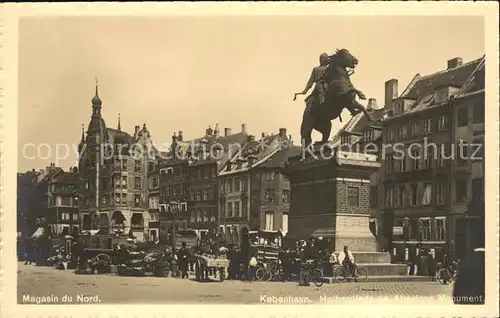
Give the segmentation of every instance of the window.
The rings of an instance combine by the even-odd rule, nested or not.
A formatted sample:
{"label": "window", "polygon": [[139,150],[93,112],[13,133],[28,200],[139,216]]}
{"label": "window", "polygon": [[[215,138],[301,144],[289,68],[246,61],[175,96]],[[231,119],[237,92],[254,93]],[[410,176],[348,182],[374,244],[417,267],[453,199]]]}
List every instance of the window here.
{"label": "window", "polygon": [[468,125],[468,108],[469,107],[465,106],[460,108],[457,110],[457,123],[458,127],[460,127]]}
{"label": "window", "polygon": [[427,241],[431,240],[431,226],[430,219],[428,218],[422,218],[418,221],[420,221],[420,226],[421,230],[422,238],[423,241]]}
{"label": "window", "polygon": [[141,171],[141,161],[136,160],[134,163],[134,171],[138,172]]}
{"label": "window", "polygon": [[469,155],[468,154],[469,147],[467,143],[462,141],[461,143],[457,145],[456,156],[456,160],[458,165],[462,165],[466,163],[468,160]]}
{"label": "window", "polygon": [[134,189],[136,190],[140,190],[141,188],[141,178],[139,177],[135,177],[134,180]]}
{"label": "window", "polygon": [[412,136],[418,136],[419,134],[419,124],[417,122],[413,122],[411,125],[411,132]]}
{"label": "window", "polygon": [[209,220],[209,212],[207,208],[203,208],[205,209],[202,209],[202,214],[203,222],[208,222]]}
{"label": "window", "polygon": [[430,205],[432,200],[432,184],[430,183],[426,183],[423,185],[423,189],[422,200],[421,204],[425,206],[428,205]]}
{"label": "window", "polygon": [[139,206],[141,202],[141,195],[135,195],[134,198],[134,204],[135,206]]}
{"label": "window", "polygon": [[150,162],[148,164],[148,172],[153,172],[155,170],[155,166],[154,163]]}
{"label": "window", "polygon": [[248,215],[248,201],[247,199],[243,199],[242,202],[242,216],[245,217]]}
{"label": "window", "polygon": [[233,217],[233,202],[228,202],[227,205],[227,217]]}
{"label": "window", "polygon": [[196,212],[196,222],[201,222],[202,220],[202,211],[199,209],[197,209]]}
{"label": "window", "polygon": [[405,187],[404,185],[400,185],[396,187],[396,191],[395,192],[396,196],[395,205],[398,207],[404,207],[406,203],[405,200],[405,196],[406,192]]}
{"label": "window", "polygon": [[411,150],[412,160],[412,167],[413,171],[418,171],[420,168],[420,149],[413,149]]}
{"label": "window", "polygon": [[61,205],[66,206],[70,206],[71,204],[71,198],[69,197],[62,197],[61,201]]}
{"label": "window", "polygon": [[275,190],[273,189],[269,189],[265,191],[265,202],[268,203],[274,203],[275,199]]}
{"label": "window", "polygon": [[151,184],[153,189],[154,189],[158,188],[159,184],[158,176],[153,176],[151,180],[152,181]]}
{"label": "window", "polygon": [[175,196],[179,196],[181,191],[181,187],[180,184],[175,184]]}
{"label": "window", "polygon": [[267,172],[266,175],[266,181],[271,181],[275,179],[275,173],[273,172]]}
{"label": "window", "polygon": [[470,159],[473,160],[477,160],[479,161],[484,160],[484,140],[482,139],[475,139],[470,146],[471,146],[471,150]]}
{"label": "window", "polygon": [[446,184],[442,181],[440,181],[436,183],[436,204],[439,205],[443,205],[445,204],[446,192]]}
{"label": "window", "polygon": [[427,118],[429,119],[425,119],[424,124],[424,134],[428,134],[432,133],[432,118]]}
{"label": "window", "polygon": [[203,200],[210,200],[210,196],[209,189],[203,189]]}
{"label": "window", "polygon": [[438,217],[435,219],[436,225],[436,240],[439,241],[446,241],[446,218],[444,217]]}
{"label": "window", "polygon": [[265,230],[268,231],[274,231],[274,213],[272,212],[266,212],[265,215]]}
{"label": "window", "polygon": [[388,128],[386,131],[386,137],[387,135],[386,140],[387,142],[391,142],[394,141],[394,130],[392,128]]}
{"label": "window", "polygon": [[404,126],[399,127],[399,139],[403,139],[407,137],[408,133],[408,126],[406,125],[402,125]]}
{"label": "window", "polygon": [[127,203],[127,195],[126,194],[122,194],[122,203],[125,204]]}
{"label": "window", "polygon": [[236,217],[240,217],[241,216],[240,213],[240,203],[239,201],[235,201],[234,204],[234,213]]}
{"label": "window", "polygon": [[374,134],[373,129],[369,129],[363,133],[363,138],[365,142],[369,142],[373,141],[374,138]]}
{"label": "window", "polygon": [[428,146],[426,153],[427,151],[426,155],[422,156],[424,157],[424,168],[427,169],[431,168],[433,167],[434,159],[434,149],[430,149]]}
{"label": "window", "polygon": [[122,178],[122,183],[121,187],[125,189],[127,188],[127,178],[128,177],[124,176]]}
{"label": "window", "polygon": [[385,190],[385,206],[388,207],[393,207],[394,201],[394,189],[391,187],[390,187]]}
{"label": "window", "polygon": [[229,179],[228,181],[227,179],[226,186],[226,191],[227,193],[231,193],[234,191],[232,190],[233,184],[233,179]]}
{"label": "window", "polygon": [[290,194],[290,190],[282,190],[282,203],[287,203],[291,202],[289,200]]}
{"label": "window", "polygon": [[373,207],[378,205],[378,190],[377,186],[371,186],[370,189],[370,206]]}
{"label": "window", "polygon": [[249,178],[245,177],[243,178],[242,179],[242,191],[247,191],[248,189],[248,179]]}
{"label": "window", "polygon": [[359,207],[359,188],[357,187],[348,187],[347,192],[347,200],[348,206],[353,207]]}
{"label": "window", "polygon": [[411,206],[413,206],[417,205],[418,186],[417,184],[412,184],[410,185],[409,202]]}
{"label": "window", "polygon": [[121,166],[122,170],[127,170],[128,166],[127,168],[127,159],[123,159],[121,162]]}
{"label": "window", "polygon": [[385,160],[385,172],[388,173],[392,172],[393,170],[393,159],[392,155],[386,155]]}
{"label": "window", "polygon": [[482,123],[484,122],[484,104],[482,103],[478,103],[474,105],[473,110],[473,124]]}
{"label": "window", "polygon": [[192,212],[191,210],[190,217],[190,222],[196,222],[196,212],[194,209]]}
{"label": "window", "polygon": [[456,180],[455,184],[455,188],[456,202],[458,203],[462,203],[466,202],[467,198],[467,180]]}
{"label": "window", "polygon": [[442,115],[438,117],[438,131],[446,131],[448,128],[448,118],[450,118],[446,115]]}
{"label": "window", "polygon": [[152,209],[158,209],[159,203],[159,198],[157,197],[149,197],[149,208]]}
{"label": "window", "polygon": [[241,183],[240,178],[235,178],[234,180],[234,184],[235,192],[239,192],[241,187]]}
{"label": "window", "polygon": [[115,182],[115,186],[119,188],[120,186],[121,188],[121,182],[122,184],[121,179],[121,177],[119,176],[115,176],[114,178]]}

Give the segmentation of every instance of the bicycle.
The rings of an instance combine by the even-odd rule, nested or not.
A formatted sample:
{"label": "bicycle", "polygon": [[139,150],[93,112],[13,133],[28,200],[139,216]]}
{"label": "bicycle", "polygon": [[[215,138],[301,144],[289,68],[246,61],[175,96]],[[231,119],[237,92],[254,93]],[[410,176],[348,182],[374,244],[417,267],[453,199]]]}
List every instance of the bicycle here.
{"label": "bicycle", "polygon": [[[334,267],[334,280],[338,283],[345,282],[348,278],[353,276],[351,270],[346,268],[345,266],[340,265]],[[354,264],[354,280],[357,282],[365,282],[368,276],[366,268]]]}
{"label": "bicycle", "polygon": [[319,263],[315,261],[306,261],[306,263],[302,265],[301,272],[301,276],[303,280],[307,283],[311,281],[313,282],[315,286],[320,287],[324,284],[324,274],[322,269],[321,268]]}
{"label": "bicycle", "polygon": [[272,263],[268,266],[265,266],[258,269],[257,270],[255,274],[256,279],[262,281],[271,281],[269,280],[278,281],[284,281],[284,269],[282,265],[278,263]]}
{"label": "bicycle", "polygon": [[457,275],[457,270],[453,269],[452,265],[447,267],[443,267],[439,269],[436,273],[436,277],[435,278],[439,283],[443,285],[447,285],[453,282],[455,282]]}

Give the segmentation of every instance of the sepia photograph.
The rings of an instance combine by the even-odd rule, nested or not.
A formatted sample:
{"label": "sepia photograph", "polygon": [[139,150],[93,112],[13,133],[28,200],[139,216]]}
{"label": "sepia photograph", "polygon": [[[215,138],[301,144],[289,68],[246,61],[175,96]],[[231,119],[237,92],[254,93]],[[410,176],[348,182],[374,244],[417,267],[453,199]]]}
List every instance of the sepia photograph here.
{"label": "sepia photograph", "polygon": [[[269,7],[269,14],[246,13],[242,6],[228,15],[214,9],[205,15],[168,7],[167,14],[93,14],[91,9],[83,14],[37,14],[35,6],[23,17],[20,4],[13,18],[15,43],[15,63],[0,72],[3,86],[9,77],[12,115],[4,116],[7,102],[2,104],[2,129],[2,167],[2,245],[12,244],[12,260],[2,257],[2,277],[10,276],[14,289],[2,288],[3,298],[8,292],[18,308],[35,313],[55,313],[45,305],[98,305],[318,305],[317,314],[331,314],[335,305],[356,305],[370,316],[369,305],[442,306],[433,314],[459,313],[472,308],[495,316],[498,294],[498,160],[498,114],[498,53],[489,44],[498,44],[498,14],[486,16],[499,5],[487,2],[475,16],[462,6],[463,13],[426,14],[398,13],[396,5],[393,14],[340,14],[338,5],[324,14],[281,14]],[[281,316],[302,315],[293,311]]]}

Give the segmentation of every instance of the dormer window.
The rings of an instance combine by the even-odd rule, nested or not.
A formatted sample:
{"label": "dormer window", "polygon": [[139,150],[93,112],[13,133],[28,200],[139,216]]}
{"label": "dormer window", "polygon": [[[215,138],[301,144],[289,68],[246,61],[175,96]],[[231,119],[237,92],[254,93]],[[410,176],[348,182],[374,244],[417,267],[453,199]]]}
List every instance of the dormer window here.
{"label": "dormer window", "polygon": [[369,142],[373,141],[374,137],[374,133],[373,129],[370,129],[366,130],[363,134],[363,138],[365,142]]}

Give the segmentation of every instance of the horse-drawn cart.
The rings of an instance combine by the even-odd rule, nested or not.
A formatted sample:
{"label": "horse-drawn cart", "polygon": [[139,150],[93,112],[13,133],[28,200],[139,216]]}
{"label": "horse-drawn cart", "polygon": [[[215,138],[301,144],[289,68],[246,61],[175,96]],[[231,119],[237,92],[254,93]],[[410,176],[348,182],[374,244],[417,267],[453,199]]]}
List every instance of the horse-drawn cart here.
{"label": "horse-drawn cart", "polygon": [[217,258],[210,256],[196,255],[195,271],[195,275],[196,281],[205,281],[209,279],[209,272],[213,272],[214,277],[219,276],[219,280],[222,281],[226,278],[226,270],[229,265],[229,260],[221,258]]}

